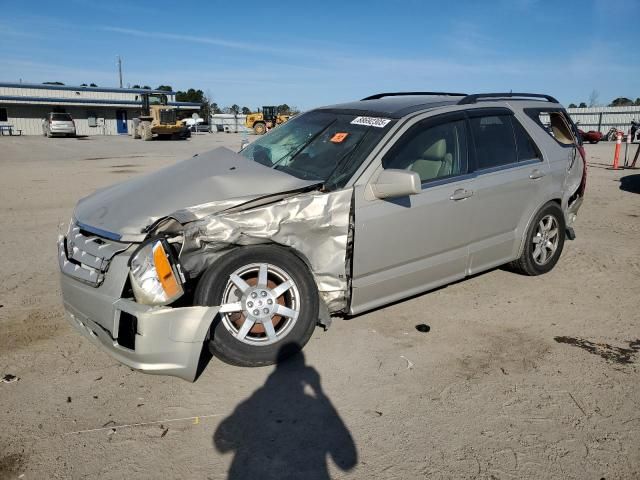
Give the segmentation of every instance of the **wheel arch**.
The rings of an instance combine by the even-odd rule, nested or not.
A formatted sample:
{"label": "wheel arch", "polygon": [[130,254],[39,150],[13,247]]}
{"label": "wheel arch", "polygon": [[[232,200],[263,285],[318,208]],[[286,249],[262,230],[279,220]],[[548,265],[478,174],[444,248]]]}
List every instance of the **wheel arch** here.
{"label": "wheel arch", "polygon": [[[515,258],[519,258],[522,253],[525,246],[526,237],[529,230],[530,226],[534,219],[543,208],[550,203],[555,203],[562,211],[562,201],[561,197],[554,195],[538,205],[533,211],[530,215],[526,222],[521,234],[520,243],[518,250],[517,250]],[[564,217],[564,210],[563,215]]]}

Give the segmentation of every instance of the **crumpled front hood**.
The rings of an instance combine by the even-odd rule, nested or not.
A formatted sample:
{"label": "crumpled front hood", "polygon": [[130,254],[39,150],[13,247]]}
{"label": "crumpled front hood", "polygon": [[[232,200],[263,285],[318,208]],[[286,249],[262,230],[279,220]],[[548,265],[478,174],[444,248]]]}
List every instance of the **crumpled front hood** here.
{"label": "crumpled front hood", "polygon": [[100,190],[80,200],[73,215],[77,221],[89,227],[117,234],[124,240],[134,241],[142,239],[144,229],[160,218],[171,215],[175,211],[206,203],[228,200],[222,204],[227,208],[260,196],[279,193],[305,187],[316,183],[300,179],[249,160],[225,148],[222,147],[203,153],[150,174],[137,177]]}

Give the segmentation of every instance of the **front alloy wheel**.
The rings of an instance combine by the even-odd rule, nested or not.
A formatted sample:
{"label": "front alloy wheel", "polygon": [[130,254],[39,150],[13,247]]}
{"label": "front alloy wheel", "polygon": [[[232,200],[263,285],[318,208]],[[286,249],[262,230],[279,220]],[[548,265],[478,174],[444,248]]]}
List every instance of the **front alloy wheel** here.
{"label": "front alloy wheel", "polygon": [[219,306],[218,314],[211,324],[208,345],[212,354],[230,364],[245,366],[259,366],[272,364],[302,348],[310,338],[318,321],[319,301],[317,286],[305,263],[288,248],[274,245],[257,245],[238,248],[220,258],[207,269],[198,282],[194,297],[194,305]]}
{"label": "front alloy wheel", "polygon": [[277,266],[267,263],[245,265],[231,274],[224,290],[222,304],[220,310],[224,327],[239,341],[251,345],[268,345],[274,343],[283,338],[289,333],[297,321],[299,314],[300,295],[297,286],[291,276]]}

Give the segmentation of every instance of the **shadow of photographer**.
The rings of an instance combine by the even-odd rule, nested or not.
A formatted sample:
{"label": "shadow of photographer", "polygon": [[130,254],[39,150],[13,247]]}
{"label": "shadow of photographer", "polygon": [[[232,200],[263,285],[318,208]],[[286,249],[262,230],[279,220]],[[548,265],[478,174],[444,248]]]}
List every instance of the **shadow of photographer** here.
{"label": "shadow of photographer", "polygon": [[322,389],[319,372],[305,364],[304,354],[300,352],[291,357],[286,354],[293,345],[285,345],[280,349],[277,367],[264,384],[222,421],[213,436],[214,447],[221,453],[235,452],[228,474],[228,480],[265,479],[302,479],[313,480],[330,479],[326,457],[330,456],[337,467],[344,471],[352,469],[357,463],[357,450],[353,438],[333,405]]}

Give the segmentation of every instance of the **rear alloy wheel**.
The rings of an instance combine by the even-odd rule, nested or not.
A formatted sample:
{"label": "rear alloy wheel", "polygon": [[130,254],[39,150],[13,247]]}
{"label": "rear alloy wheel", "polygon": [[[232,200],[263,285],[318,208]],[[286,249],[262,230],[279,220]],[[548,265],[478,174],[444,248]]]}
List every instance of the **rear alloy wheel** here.
{"label": "rear alloy wheel", "polygon": [[211,326],[209,348],[212,354],[228,363],[244,366],[258,366],[272,364],[279,358],[279,350],[286,345],[288,354],[304,346],[312,334],[318,318],[318,294],[315,284],[303,261],[283,248],[272,246],[256,246],[237,249],[214,263],[201,278],[195,293],[195,304],[220,306],[219,313]]}
{"label": "rear alloy wheel", "polygon": [[543,274],[551,270],[557,262],[563,249],[565,237],[565,225],[563,212],[556,202],[549,202],[538,213],[529,227],[525,240],[525,244],[521,256],[509,265],[520,273],[532,276]]}

